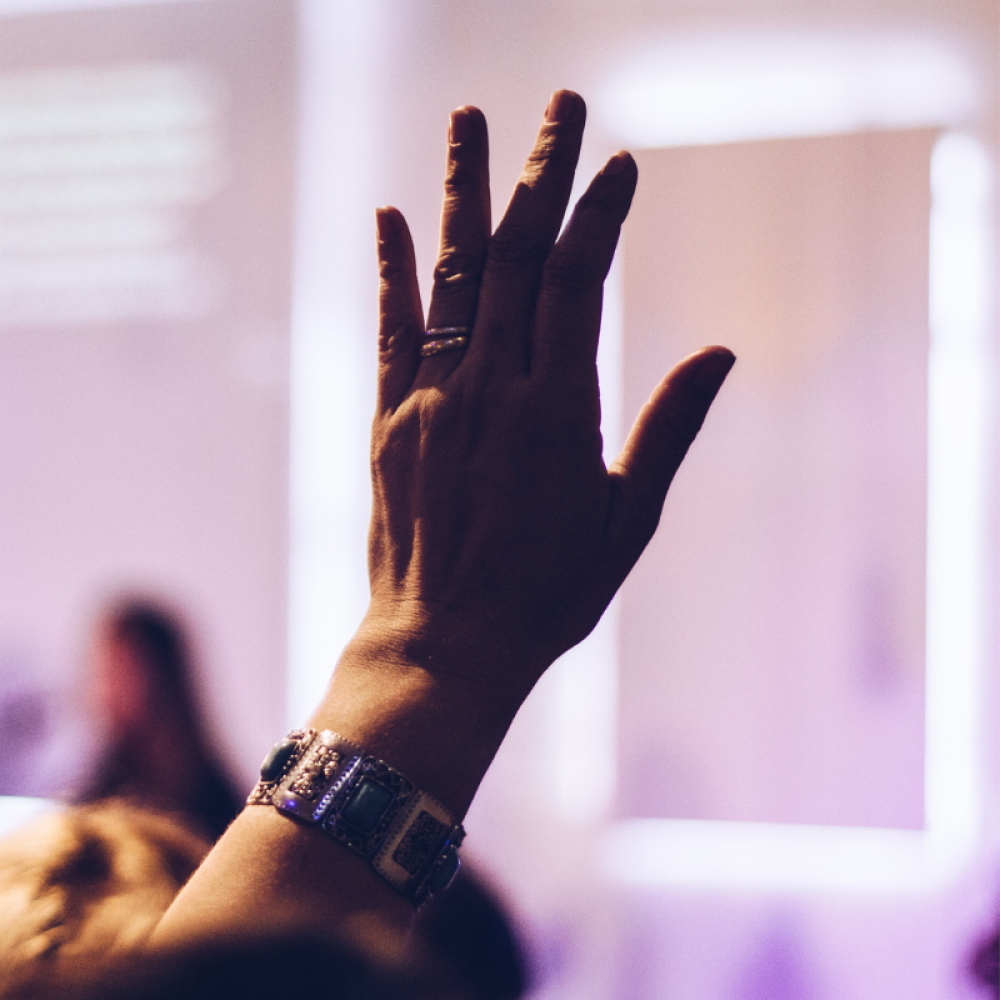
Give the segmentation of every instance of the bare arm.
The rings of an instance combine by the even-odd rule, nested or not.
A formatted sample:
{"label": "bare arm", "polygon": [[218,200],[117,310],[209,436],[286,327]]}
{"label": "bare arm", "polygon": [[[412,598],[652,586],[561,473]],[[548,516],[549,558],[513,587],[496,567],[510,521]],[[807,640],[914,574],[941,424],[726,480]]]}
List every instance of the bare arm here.
{"label": "bare arm", "polygon": [[[734,359],[724,348],[709,348],[682,361],[662,380],[636,421],[622,454],[609,468],[603,464],[596,360],[603,286],[638,177],[632,157],[619,152],[594,179],[560,234],[582,138],[586,110],[580,97],[565,91],[555,94],[502,223],[490,234],[487,127],[481,112],[468,107],[453,113],[439,259],[426,328],[470,328],[467,348],[420,358],[425,328],[409,231],[394,208],[379,211],[380,314],[378,400],[372,435],[373,514],[369,542],[371,601],[365,620],[343,656],[310,725],[340,732],[399,769],[462,817],[519,707],[547,666],[591,631],[654,532],[669,484]],[[258,806],[238,818],[169,910],[157,932],[160,942],[288,923],[338,927],[355,918],[404,934],[413,909],[360,859],[319,832]]]}

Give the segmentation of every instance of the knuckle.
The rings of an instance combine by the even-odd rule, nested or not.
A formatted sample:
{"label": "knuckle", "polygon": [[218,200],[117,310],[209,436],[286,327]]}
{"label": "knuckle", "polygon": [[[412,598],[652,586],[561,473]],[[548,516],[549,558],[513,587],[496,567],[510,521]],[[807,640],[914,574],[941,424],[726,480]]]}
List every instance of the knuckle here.
{"label": "knuckle", "polygon": [[693,399],[686,403],[679,402],[657,414],[657,425],[662,439],[672,448],[683,453],[688,448],[701,427],[704,411]]}
{"label": "knuckle", "polygon": [[378,350],[380,362],[383,366],[390,364],[398,358],[411,354],[418,335],[411,324],[405,321],[398,323],[398,318],[384,312],[380,318],[378,338]]}
{"label": "knuckle", "polygon": [[452,198],[461,196],[474,187],[478,175],[471,164],[464,162],[461,158],[453,156],[449,159],[446,169],[444,184],[446,198]]}
{"label": "knuckle", "polygon": [[550,163],[557,163],[573,158],[573,144],[568,141],[569,137],[578,133],[579,129],[575,126],[565,123],[550,123],[541,132],[527,159],[528,168],[541,168]]}
{"label": "knuckle", "polygon": [[548,242],[539,231],[529,226],[508,223],[499,228],[490,242],[488,254],[488,265],[495,271],[517,270],[521,268],[540,265],[549,251]]}
{"label": "knuckle", "polygon": [[527,163],[529,168],[535,168],[542,167],[547,163],[557,158],[560,150],[559,136],[555,129],[551,129],[541,134],[528,156]]}
{"label": "knuckle", "polygon": [[468,252],[453,246],[442,249],[434,269],[433,284],[435,291],[447,291],[475,283],[480,277],[483,265],[483,253]]}
{"label": "knuckle", "polygon": [[395,418],[384,422],[373,432],[370,459],[373,473],[377,479],[384,480],[392,477],[399,468],[404,466],[414,450],[416,442],[419,438],[419,428],[411,418],[405,403],[399,409]]}
{"label": "knuckle", "polygon": [[404,274],[405,269],[397,262],[384,259],[379,260],[379,277],[383,285],[391,284],[397,278]]}
{"label": "knuckle", "polygon": [[551,254],[543,268],[543,284],[557,290],[572,292],[585,292],[601,285],[605,277],[605,267],[591,255],[577,252],[563,251]]}

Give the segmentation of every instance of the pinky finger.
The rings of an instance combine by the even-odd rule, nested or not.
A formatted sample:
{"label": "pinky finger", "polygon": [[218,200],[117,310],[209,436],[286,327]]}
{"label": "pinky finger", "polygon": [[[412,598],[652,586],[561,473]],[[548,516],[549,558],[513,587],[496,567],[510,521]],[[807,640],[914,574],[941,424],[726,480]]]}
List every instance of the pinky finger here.
{"label": "pinky finger", "polygon": [[376,210],[379,274],[378,409],[379,414],[394,411],[405,398],[419,369],[423,319],[412,239],[407,224],[401,213],[396,208],[384,208]]}

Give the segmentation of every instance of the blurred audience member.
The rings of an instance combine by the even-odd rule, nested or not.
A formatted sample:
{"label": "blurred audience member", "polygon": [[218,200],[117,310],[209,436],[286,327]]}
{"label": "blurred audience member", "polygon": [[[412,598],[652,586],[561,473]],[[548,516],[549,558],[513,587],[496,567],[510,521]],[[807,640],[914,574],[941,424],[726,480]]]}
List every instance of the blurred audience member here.
{"label": "blurred audience member", "polygon": [[[88,802],[112,797],[165,811],[210,837],[217,838],[240,810],[244,799],[232,786],[211,750],[194,703],[190,648],[177,617],[149,600],[130,600],[115,605],[98,623],[94,646],[94,671],[98,698],[109,728],[108,747],[99,759],[96,775],[82,797]],[[420,954],[445,976],[454,995],[477,1000],[515,1000],[523,994],[527,979],[525,958],[504,908],[477,877],[466,870],[451,891],[427,907],[416,922]],[[88,962],[74,966],[72,983],[63,967],[50,972],[56,991],[86,990],[89,977],[115,952],[94,943],[87,950]],[[224,950],[217,959],[194,956],[176,975],[213,975],[205,961],[220,975],[231,975],[229,951]],[[163,969],[134,963],[122,969],[123,983],[161,977]],[[130,932],[137,944],[148,930],[149,922],[138,918]],[[65,871],[72,887],[78,880],[69,868],[54,865],[53,871]],[[124,849],[127,830],[121,827],[119,848]],[[406,976],[414,974],[413,959],[409,959]],[[330,960],[350,964],[349,958],[333,956]],[[134,818],[143,814],[133,808],[127,815]],[[359,967],[360,982],[370,975]],[[143,914],[150,909],[144,902],[137,909]],[[146,891],[140,880],[134,881],[141,891]]]}
{"label": "blurred audience member", "polygon": [[107,746],[99,756],[94,775],[79,798],[86,802],[117,796],[182,816],[200,831],[216,840],[242,808],[244,798],[232,783],[212,748],[193,696],[190,647],[177,617],[151,600],[126,600],[110,609],[98,624],[94,647],[94,667],[97,696],[107,724]]}
{"label": "blurred audience member", "polygon": [[4,1000],[117,1000],[185,997],[190,1000],[228,996],[277,998],[288,995],[289,969],[294,970],[295,995],[371,1000],[413,998],[440,1000],[518,1000],[525,984],[523,958],[502,910],[482,884],[466,873],[453,889],[421,915],[413,948],[390,946],[378,935],[354,934],[349,945],[296,933],[215,941],[179,952],[150,956],[141,947],[167,906],[210,848],[209,842],[192,833],[177,817],[113,799],[48,814],[0,841],[0,996]]}
{"label": "blurred audience member", "polygon": [[355,935],[349,943],[331,939],[330,934],[314,935],[292,932],[239,936],[155,954],[134,951],[122,956],[85,960],[56,969],[45,975],[0,989],[1,1000],[223,1000],[301,1000],[304,996],[318,1000],[479,1000],[451,982],[445,973],[409,949],[390,956],[383,948],[366,949]]}
{"label": "blurred audience member", "polygon": [[461,993],[477,1000],[518,1000],[526,991],[529,979],[527,961],[509,915],[503,905],[469,864],[465,864],[447,891],[432,899],[418,912],[415,923],[418,940],[430,958],[440,967],[448,970]]}
{"label": "blurred audience member", "polygon": [[35,987],[91,960],[140,946],[211,845],[173,817],[112,800],[99,804],[74,807],[47,814],[0,841],[0,993],[17,990],[30,997]]}

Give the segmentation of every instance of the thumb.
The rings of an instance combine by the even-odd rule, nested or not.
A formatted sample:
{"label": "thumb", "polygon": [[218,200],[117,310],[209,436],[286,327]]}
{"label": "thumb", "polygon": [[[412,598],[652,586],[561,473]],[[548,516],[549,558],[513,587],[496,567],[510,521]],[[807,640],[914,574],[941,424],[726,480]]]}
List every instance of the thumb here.
{"label": "thumb", "polygon": [[689,447],[695,438],[716,395],[736,360],[734,354],[725,347],[706,347],[681,361],[662,379],[639,414],[622,451],[608,471],[615,482],[618,507],[613,516],[612,529],[618,549],[627,560],[623,575],[627,574],[655,531],[669,486]]}

